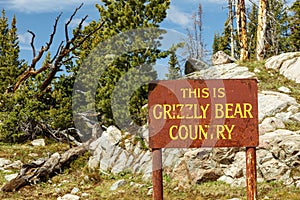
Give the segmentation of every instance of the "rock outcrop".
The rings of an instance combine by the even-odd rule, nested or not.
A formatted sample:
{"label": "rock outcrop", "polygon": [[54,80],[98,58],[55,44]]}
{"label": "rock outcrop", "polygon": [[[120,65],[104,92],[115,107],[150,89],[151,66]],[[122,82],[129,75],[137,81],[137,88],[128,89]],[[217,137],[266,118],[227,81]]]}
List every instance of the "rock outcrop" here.
{"label": "rock outcrop", "polygon": [[228,55],[224,52],[223,51],[219,51],[215,53],[212,57],[212,61],[213,65],[219,65],[231,63],[235,62],[236,60]]}
{"label": "rock outcrop", "polygon": [[283,75],[289,79],[295,81],[296,83],[300,83],[300,52],[293,52],[291,53],[286,53],[276,56],[274,56],[270,58],[266,61],[265,67],[268,69],[274,69],[279,71],[279,73]]}
{"label": "rock outcrop", "polygon": [[[286,94],[270,91],[263,91],[258,94],[260,144],[257,150],[257,161],[258,181],[281,181],[287,185],[300,185],[300,128],[296,131],[288,130],[285,122],[300,123],[300,104],[292,97]],[[178,181],[180,186],[184,186],[190,183],[198,183],[217,180],[225,182],[232,185],[239,186],[245,185],[245,148],[200,148],[198,149],[163,149],[163,160],[164,172],[169,174],[171,178]],[[148,132],[147,127],[142,127],[135,136],[129,133],[123,133],[115,127],[109,127],[98,140],[91,144],[90,146],[94,153],[89,162],[90,167],[117,173],[122,171],[129,170],[135,173],[140,173],[144,175],[144,178],[150,178],[152,171],[152,164],[151,153],[148,148]],[[198,71],[188,75],[187,78],[246,78],[255,77],[254,73],[247,71],[249,70],[245,67],[233,63],[215,66]]]}

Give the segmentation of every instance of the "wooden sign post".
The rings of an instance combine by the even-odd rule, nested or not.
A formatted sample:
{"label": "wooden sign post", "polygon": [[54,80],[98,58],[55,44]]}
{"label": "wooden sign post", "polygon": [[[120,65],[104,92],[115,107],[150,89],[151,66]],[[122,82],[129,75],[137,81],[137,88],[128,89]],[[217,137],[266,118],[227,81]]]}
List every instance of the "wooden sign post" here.
{"label": "wooden sign post", "polygon": [[163,200],[162,170],[162,148],[189,148],[212,147],[246,147],[247,200],[254,200],[257,198],[256,181],[256,147],[259,143],[258,120],[257,81],[253,79],[234,79],[222,80],[182,80],[158,81],[150,83],[149,88],[148,104],[149,108],[149,144],[152,149],[153,163],[153,174],[152,178],[153,186],[153,200]]}

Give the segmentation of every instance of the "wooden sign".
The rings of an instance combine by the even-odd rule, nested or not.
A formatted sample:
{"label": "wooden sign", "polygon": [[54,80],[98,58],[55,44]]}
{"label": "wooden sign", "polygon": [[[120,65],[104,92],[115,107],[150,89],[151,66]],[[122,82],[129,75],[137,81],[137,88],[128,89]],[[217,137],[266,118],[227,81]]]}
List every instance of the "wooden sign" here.
{"label": "wooden sign", "polygon": [[149,138],[151,148],[187,148],[210,147],[257,147],[259,142],[258,133],[258,114],[257,91],[257,81],[253,79],[235,79],[231,80],[177,80],[152,82],[149,87],[149,96],[148,100],[149,112]]}
{"label": "wooden sign", "polygon": [[253,79],[230,79],[226,80],[182,80],[160,81],[152,82],[149,86],[148,104],[149,124],[149,144],[152,149],[152,163],[153,200],[163,200],[162,165],[162,152],[161,148],[188,148],[211,147],[246,147],[246,167],[247,199],[252,200],[257,199],[257,194],[256,181],[257,177],[256,168],[256,147],[259,143],[258,120],[258,110],[257,81]]}

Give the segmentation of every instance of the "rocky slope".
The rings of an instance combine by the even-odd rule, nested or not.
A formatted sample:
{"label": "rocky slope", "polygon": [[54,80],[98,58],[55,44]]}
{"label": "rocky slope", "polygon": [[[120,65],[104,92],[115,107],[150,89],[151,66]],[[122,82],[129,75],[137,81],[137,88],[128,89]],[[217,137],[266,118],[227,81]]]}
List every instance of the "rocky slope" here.
{"label": "rocky slope", "polygon": [[[291,92],[281,89],[278,91],[260,91],[258,96],[259,108],[259,120],[260,144],[257,150],[257,165],[258,181],[281,181],[286,185],[295,185],[300,188],[300,104],[292,97],[284,92]],[[200,148],[198,149],[163,149],[163,160],[164,172],[169,174],[171,178],[178,181],[180,186],[184,186],[189,183],[196,183],[219,180],[232,185],[245,185],[245,148]],[[143,174],[145,179],[150,178],[152,167],[151,153],[147,147],[148,143],[148,132],[147,127],[143,127],[134,135],[130,133],[124,133],[112,126],[105,131],[98,140],[90,145],[93,155],[90,159],[89,163],[89,167],[117,173],[128,170],[134,173],[139,173]],[[187,75],[188,78],[222,79],[233,78],[248,78],[255,77],[255,73],[249,71],[247,67],[240,66],[234,63],[229,63],[206,68]],[[269,67],[268,63],[275,61],[279,63],[295,63],[287,58],[300,59],[293,56],[287,55],[282,55],[283,61],[281,62],[276,58],[269,59],[266,66]],[[296,124],[296,128],[290,131],[286,124]],[[293,65],[292,70],[300,71],[300,64]],[[298,75],[295,73],[289,73],[280,71],[283,75],[290,74]],[[300,80],[299,76],[290,79],[297,81]],[[282,70],[285,64],[280,64]]]}

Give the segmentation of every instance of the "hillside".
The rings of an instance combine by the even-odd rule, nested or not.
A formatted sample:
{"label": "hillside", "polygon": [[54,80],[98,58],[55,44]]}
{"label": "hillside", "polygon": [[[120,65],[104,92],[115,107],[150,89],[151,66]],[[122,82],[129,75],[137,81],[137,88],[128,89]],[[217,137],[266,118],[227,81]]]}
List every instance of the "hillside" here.
{"label": "hillside", "polygon": [[[267,65],[275,60],[270,59],[264,62],[231,63],[212,66],[189,74],[186,78],[219,78],[223,79],[232,78],[257,78],[259,89],[259,117],[260,145],[257,149],[258,191],[258,199],[287,199],[296,200],[300,197],[300,86],[297,78],[293,78],[289,75],[298,75],[294,73],[288,73],[288,69],[295,65],[300,72],[299,54],[276,59],[278,65],[273,69]],[[70,199],[151,199],[151,154],[148,147],[148,131],[146,126],[140,128],[137,133],[123,132],[111,126],[95,141],[90,146],[91,152],[85,154],[74,161],[60,173],[54,175],[49,180],[21,188],[19,191],[8,193],[0,192],[0,199],[67,199],[59,197],[72,193],[74,196]],[[164,193],[166,199],[246,199],[245,180],[245,148],[202,148],[200,149],[168,149],[163,151],[164,171]],[[68,145],[60,143],[56,144],[47,139],[46,146],[34,146],[30,143],[19,145],[0,144],[0,182],[3,186],[7,181],[7,175],[18,173],[21,165],[50,155],[56,152],[62,152],[69,149]]]}

